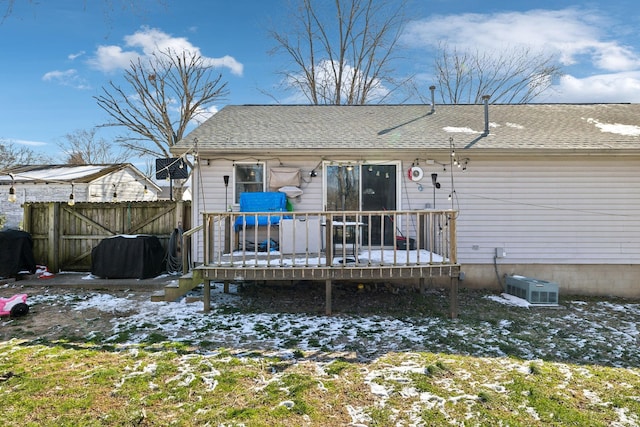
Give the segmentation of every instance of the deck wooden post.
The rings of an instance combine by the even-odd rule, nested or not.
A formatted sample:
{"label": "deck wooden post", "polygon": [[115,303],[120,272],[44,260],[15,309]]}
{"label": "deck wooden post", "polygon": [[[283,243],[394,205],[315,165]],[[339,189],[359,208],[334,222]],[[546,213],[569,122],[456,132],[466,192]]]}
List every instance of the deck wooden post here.
{"label": "deck wooden post", "polygon": [[325,258],[327,266],[331,266],[333,262],[333,228],[331,216],[327,216],[325,223]]}
{"label": "deck wooden post", "polygon": [[325,283],[326,301],[325,300],[326,307],[325,311],[326,315],[331,315],[332,309],[332,279],[326,279]]}
{"label": "deck wooden post", "polygon": [[457,318],[458,314],[458,284],[459,286],[458,275],[454,276],[451,276],[451,280],[449,293],[450,303],[450,317],[453,319]]}
{"label": "deck wooden post", "polygon": [[204,282],[204,293],[203,297],[204,307],[204,312],[206,313],[210,312],[211,304],[211,280],[209,279],[205,279]]}
{"label": "deck wooden post", "polygon": [[425,294],[426,288],[426,282],[424,277],[420,277],[419,282],[419,292],[421,295]]}
{"label": "deck wooden post", "polygon": [[224,221],[224,253],[230,253],[231,251],[231,219],[229,215],[226,215]]}
{"label": "deck wooden post", "polygon": [[223,286],[223,291],[225,294],[229,293],[229,281],[224,281]]}

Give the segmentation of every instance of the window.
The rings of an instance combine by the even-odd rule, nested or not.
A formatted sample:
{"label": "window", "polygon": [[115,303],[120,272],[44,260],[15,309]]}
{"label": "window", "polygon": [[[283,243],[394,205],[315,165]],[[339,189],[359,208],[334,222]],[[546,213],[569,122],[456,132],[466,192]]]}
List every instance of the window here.
{"label": "window", "polygon": [[347,163],[337,165],[325,164],[325,205],[327,210],[343,211],[348,210],[395,210],[397,205],[398,185],[397,174],[400,165],[395,162],[391,162],[375,164],[353,164]]}
{"label": "window", "polygon": [[[396,210],[398,203],[397,198],[399,193],[397,172],[400,168],[400,164],[396,162],[354,164],[347,162],[337,165],[325,163],[325,192],[326,210],[333,211],[391,211]],[[395,226],[388,215],[373,215],[363,220],[368,223],[370,230],[365,237],[371,236],[372,244],[377,245],[382,241],[387,245],[393,244],[393,239]],[[383,229],[380,224],[385,220],[384,236],[380,235]]]}
{"label": "window", "polygon": [[360,175],[360,165],[325,165],[326,189],[326,209],[332,211],[359,210],[360,202],[360,191],[359,187]]}
{"label": "window", "polygon": [[264,180],[264,163],[257,162],[259,163],[236,163],[234,166],[235,169],[234,174],[234,203],[238,204],[240,200],[240,194],[247,192],[263,192],[265,183]]}

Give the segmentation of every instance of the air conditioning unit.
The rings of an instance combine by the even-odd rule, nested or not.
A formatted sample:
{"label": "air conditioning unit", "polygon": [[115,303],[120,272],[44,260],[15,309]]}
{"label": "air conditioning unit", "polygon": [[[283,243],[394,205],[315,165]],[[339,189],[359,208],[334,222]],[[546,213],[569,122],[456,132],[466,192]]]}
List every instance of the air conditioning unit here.
{"label": "air conditioning unit", "polygon": [[507,293],[526,300],[533,305],[558,305],[558,292],[559,288],[557,283],[521,276],[515,275],[513,276],[507,276],[506,283]]}

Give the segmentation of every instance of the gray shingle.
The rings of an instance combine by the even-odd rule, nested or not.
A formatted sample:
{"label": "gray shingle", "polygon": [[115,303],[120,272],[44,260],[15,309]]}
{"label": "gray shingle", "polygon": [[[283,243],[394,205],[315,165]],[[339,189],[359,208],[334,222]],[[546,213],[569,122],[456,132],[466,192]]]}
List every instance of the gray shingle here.
{"label": "gray shingle", "polygon": [[456,147],[465,147],[474,151],[493,150],[638,150],[640,146],[640,104],[513,104],[509,105],[489,105],[489,135],[482,135],[485,128],[484,105],[437,105],[433,114],[430,105],[313,106],[309,105],[237,105],[225,107],[178,143],[172,151],[178,153],[186,151],[197,138],[198,151],[202,153],[223,152],[255,152],[300,149],[380,151],[388,150],[449,149],[449,138],[453,137]]}

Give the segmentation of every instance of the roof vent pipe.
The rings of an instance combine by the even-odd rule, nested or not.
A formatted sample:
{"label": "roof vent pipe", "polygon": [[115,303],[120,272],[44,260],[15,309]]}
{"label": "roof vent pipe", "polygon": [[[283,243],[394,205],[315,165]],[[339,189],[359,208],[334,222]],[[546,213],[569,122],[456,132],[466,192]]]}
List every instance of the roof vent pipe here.
{"label": "roof vent pipe", "polygon": [[437,88],[433,85],[429,87],[429,88],[431,92],[431,113],[434,113],[435,111],[435,88]]}
{"label": "roof vent pipe", "polygon": [[489,133],[489,113],[488,102],[490,98],[490,95],[484,95],[483,94],[482,99],[484,103],[484,120],[485,122],[484,135],[488,135]]}

